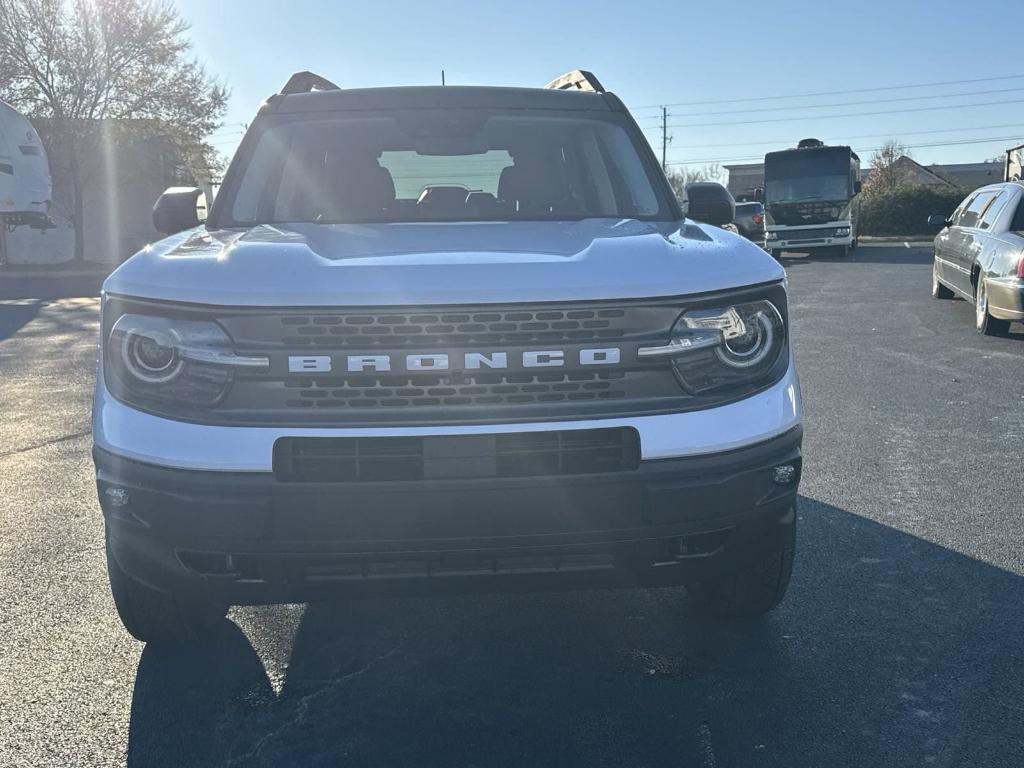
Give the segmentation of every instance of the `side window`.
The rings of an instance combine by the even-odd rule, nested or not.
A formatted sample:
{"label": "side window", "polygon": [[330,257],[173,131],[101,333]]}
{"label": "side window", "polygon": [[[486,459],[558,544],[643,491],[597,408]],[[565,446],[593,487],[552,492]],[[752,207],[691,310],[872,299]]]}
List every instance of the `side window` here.
{"label": "side window", "polygon": [[995,192],[979,192],[968,204],[964,209],[957,220],[956,225],[960,227],[976,227],[981,216],[987,206],[995,195]]}
{"label": "side window", "polygon": [[991,229],[993,224],[1005,207],[1011,195],[1004,189],[988,206],[986,210],[983,211],[979,225],[979,229],[986,230]]}
{"label": "side window", "polygon": [[1016,232],[1024,232],[1024,197],[1021,197],[1017,204],[1017,208],[1011,223],[1010,226],[1010,230]]}
{"label": "side window", "polygon": [[949,219],[953,227],[959,225],[959,221],[963,213],[967,207],[974,200],[975,196],[973,193],[963,200],[950,216]]}

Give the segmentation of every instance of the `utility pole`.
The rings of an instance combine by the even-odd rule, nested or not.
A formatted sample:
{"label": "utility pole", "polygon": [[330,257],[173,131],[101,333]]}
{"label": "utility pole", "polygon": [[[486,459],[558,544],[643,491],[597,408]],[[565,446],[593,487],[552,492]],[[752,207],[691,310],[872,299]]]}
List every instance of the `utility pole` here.
{"label": "utility pole", "polygon": [[443,69],[441,71],[441,82],[442,86],[446,86],[445,79],[445,73]]}
{"label": "utility pole", "polygon": [[666,155],[668,142],[669,144],[672,139],[667,132],[667,107],[661,107],[662,113],[662,163],[663,171],[667,173],[667,159]]}

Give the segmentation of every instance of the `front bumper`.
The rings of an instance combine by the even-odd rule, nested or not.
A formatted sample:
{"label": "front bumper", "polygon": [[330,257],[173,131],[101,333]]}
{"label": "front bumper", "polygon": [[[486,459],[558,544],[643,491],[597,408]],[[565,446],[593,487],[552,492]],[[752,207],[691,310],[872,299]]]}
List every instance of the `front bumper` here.
{"label": "front bumper", "polygon": [[789,249],[796,250],[810,249],[824,247],[838,247],[852,245],[854,238],[850,235],[840,237],[830,236],[815,237],[807,234],[806,231],[798,237],[792,237],[783,231],[777,231],[778,239],[765,239],[765,247],[774,250],[785,250]]}
{"label": "front bumper", "polygon": [[[271,474],[179,470],[136,462],[94,447],[98,490],[108,530],[110,551],[125,573],[161,591],[211,598],[230,604],[300,602],[341,593],[534,589],[625,585],[672,585],[739,568],[752,554],[774,542],[782,525],[792,519],[801,466],[799,425],[784,434],[744,448],[710,455],[642,462],[632,471],[576,476],[343,483],[292,483],[279,481]],[[794,467],[793,477],[781,485],[771,471],[782,464]]]}
{"label": "front bumper", "polygon": [[219,426],[166,419],[131,408],[113,397],[106,388],[101,367],[98,373],[93,409],[93,435],[95,445],[107,452],[140,462],[179,469],[271,473],[274,444],[283,437],[380,437],[462,435],[539,432],[563,430],[626,427],[636,429],[640,439],[641,459],[649,460],[702,455],[730,451],[786,433],[800,424],[802,407],[799,383],[793,359],[781,380],[762,392],[732,403],[704,410],[647,416],[501,424],[362,428],[262,427]]}

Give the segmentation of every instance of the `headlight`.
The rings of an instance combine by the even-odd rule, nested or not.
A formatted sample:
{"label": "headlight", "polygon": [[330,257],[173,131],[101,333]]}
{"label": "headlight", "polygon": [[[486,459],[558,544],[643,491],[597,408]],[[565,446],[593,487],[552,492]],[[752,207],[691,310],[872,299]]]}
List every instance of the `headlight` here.
{"label": "headlight", "polygon": [[850,227],[840,227],[836,228],[834,236],[839,237],[850,236]]}
{"label": "headlight", "polygon": [[724,307],[692,310],[684,313],[675,324],[668,346],[639,349],[640,358],[670,357],[677,377],[684,388],[696,396],[715,390],[756,385],[776,372],[786,345],[786,330],[782,315],[770,300],[758,300]]}
{"label": "headlight", "polygon": [[269,364],[266,358],[239,357],[234,353],[231,340],[220,326],[213,322],[184,320],[141,314],[123,314],[112,326],[105,347],[106,373],[113,392],[125,401],[141,405],[175,405],[186,409],[207,408],[217,403],[228,390],[236,370],[240,368],[265,369]]}
{"label": "headlight", "polygon": [[771,240],[779,239],[778,238],[778,233],[776,232],[768,231],[770,232],[766,232],[766,239]]}

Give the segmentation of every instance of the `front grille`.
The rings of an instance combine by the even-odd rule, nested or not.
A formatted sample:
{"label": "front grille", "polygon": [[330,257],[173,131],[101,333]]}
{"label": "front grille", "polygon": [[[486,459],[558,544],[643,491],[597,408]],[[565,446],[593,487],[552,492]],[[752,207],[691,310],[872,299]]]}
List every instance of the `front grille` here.
{"label": "front grille", "polygon": [[548,431],[500,434],[412,437],[310,438],[282,438],[275,443],[273,465],[275,477],[284,482],[382,482],[435,479],[497,477],[502,478],[573,475],[636,470],[640,460],[639,437],[634,428],[596,429]]}
{"label": "front grille", "polygon": [[369,348],[383,346],[391,348],[443,346],[465,344],[515,344],[537,342],[578,342],[592,340],[621,338],[627,329],[622,326],[627,311],[619,308],[562,310],[553,309],[465,312],[389,312],[382,314],[291,314],[279,318],[281,343],[293,347]]}
{"label": "front grille", "polygon": [[[234,307],[174,306],[174,316],[215,322],[227,332],[238,355],[267,358],[266,370],[238,369],[224,397],[209,409],[153,408],[160,415],[225,425],[304,427],[372,427],[570,421],[705,409],[735,396],[735,392],[703,397],[683,389],[669,360],[639,358],[638,348],[666,343],[682,311],[750,297],[768,297],[785,312],[785,295],[782,286],[755,286],[723,295],[496,305],[325,307]],[[161,313],[170,311],[167,306],[113,297],[110,315],[131,311]]]}
{"label": "front grille", "polygon": [[507,374],[492,373],[464,374],[459,378],[435,375],[399,375],[305,378],[286,381],[285,386],[291,390],[293,396],[284,402],[287,408],[392,408],[454,406],[486,406],[508,404],[575,402],[618,399],[626,397],[629,376],[643,375],[640,371],[618,370],[609,372],[581,372],[546,374],[511,373]]}
{"label": "front grille", "polygon": [[[667,360],[638,360],[637,346],[665,343],[682,309],[677,299],[636,302],[601,302],[492,306],[277,310],[225,314],[217,318],[243,354],[269,357],[270,370],[239,375],[218,410],[225,417],[242,423],[254,416],[267,423],[335,425],[420,424],[580,418],[653,409],[673,409],[684,395]],[[446,355],[450,367],[442,370],[408,370],[407,355]],[[564,355],[564,365],[525,367],[523,354],[555,349]],[[583,364],[580,350],[617,349],[621,361],[607,365]],[[467,367],[465,354],[505,353],[507,367]],[[373,366],[349,372],[347,359],[369,355],[389,360],[387,371]],[[328,362],[328,370],[292,371],[290,360],[297,355]]]}

